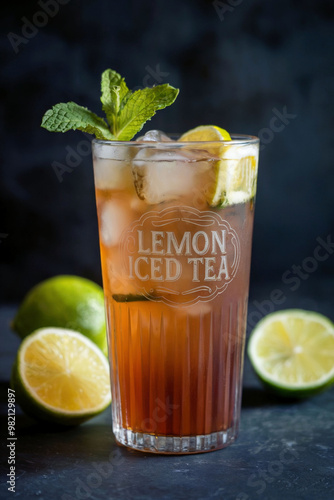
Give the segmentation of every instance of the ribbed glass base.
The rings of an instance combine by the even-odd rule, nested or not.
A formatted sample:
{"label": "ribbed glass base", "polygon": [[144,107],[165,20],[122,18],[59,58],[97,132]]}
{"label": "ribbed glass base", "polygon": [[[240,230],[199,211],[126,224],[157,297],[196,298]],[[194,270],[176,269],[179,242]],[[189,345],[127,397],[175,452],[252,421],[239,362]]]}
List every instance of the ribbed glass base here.
{"label": "ribbed glass base", "polygon": [[113,430],[118,443],[136,450],[153,453],[168,454],[179,454],[202,453],[217,450],[225,447],[233,443],[237,436],[237,430],[235,427],[222,431],[204,435],[192,436],[184,436],[180,437],[155,435],[143,433],[136,433],[130,430],[119,427]]}

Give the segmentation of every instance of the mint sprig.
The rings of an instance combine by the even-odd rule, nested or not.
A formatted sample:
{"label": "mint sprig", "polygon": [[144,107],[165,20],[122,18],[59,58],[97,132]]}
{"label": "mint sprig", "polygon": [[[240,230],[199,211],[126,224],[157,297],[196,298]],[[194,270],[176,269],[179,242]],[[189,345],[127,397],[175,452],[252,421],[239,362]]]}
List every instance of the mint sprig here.
{"label": "mint sprig", "polygon": [[86,108],[73,102],[61,103],[57,104],[47,111],[43,117],[41,126],[49,131],[58,132],[65,132],[69,130],[79,130],[95,135],[97,139],[128,141],[132,139],[142,128],[144,124],[153,117],[157,110],[165,108],[174,102],[178,94],[179,90],[167,84],[141,89],[134,92],[128,89],[124,79],[114,70],[108,69],[103,72],[101,80],[101,96],[102,108],[106,116],[107,122]]}
{"label": "mint sprig", "polygon": [[129,96],[123,108],[119,114],[119,118],[117,122],[117,127],[114,133],[119,140],[128,140],[128,137],[132,137],[141,130],[143,126],[157,111],[166,107],[173,103],[177,95],[178,91],[168,84],[164,84],[155,87],[138,90]]}
{"label": "mint sprig", "polygon": [[111,132],[105,120],[99,117],[88,109],[72,102],[71,102],[57,104],[47,111],[43,117],[41,126],[49,131],[58,132],[65,132],[69,130],[80,130],[94,135],[99,139],[115,140],[115,138]]}
{"label": "mint sprig", "polygon": [[131,94],[124,80],[115,70],[108,69],[103,72],[101,79],[101,96],[102,108],[106,115],[109,124],[110,124],[114,130],[116,126],[116,118],[119,113],[121,105],[127,95]]}

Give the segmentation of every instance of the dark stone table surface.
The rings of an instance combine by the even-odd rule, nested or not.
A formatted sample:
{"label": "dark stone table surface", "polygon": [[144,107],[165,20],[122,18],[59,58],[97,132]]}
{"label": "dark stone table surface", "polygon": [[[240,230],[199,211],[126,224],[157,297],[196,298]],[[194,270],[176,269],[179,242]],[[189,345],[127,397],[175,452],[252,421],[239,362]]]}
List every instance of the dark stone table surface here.
{"label": "dark stone table surface", "polygon": [[[285,499],[334,500],[334,387],[324,393],[304,401],[288,401],[277,398],[264,391],[254,375],[246,356],[240,433],[236,442],[228,448],[211,453],[177,456],[161,456],[131,451],[116,444],[111,429],[110,407],[102,414],[77,428],[60,431],[45,427],[26,416],[16,406],[16,480],[15,493],[8,491],[7,476],[9,472],[7,440],[7,395],[11,366],[20,340],[10,331],[9,323],[15,312],[15,306],[2,306],[0,310],[1,350],[0,377],[2,438],[1,499],[17,498],[27,500],[117,499],[121,500],[174,499],[222,500]],[[327,303],[318,307],[323,312],[330,312],[331,304]],[[300,300],[300,306],[308,306],[304,300]],[[251,302],[250,311],[255,309]]]}

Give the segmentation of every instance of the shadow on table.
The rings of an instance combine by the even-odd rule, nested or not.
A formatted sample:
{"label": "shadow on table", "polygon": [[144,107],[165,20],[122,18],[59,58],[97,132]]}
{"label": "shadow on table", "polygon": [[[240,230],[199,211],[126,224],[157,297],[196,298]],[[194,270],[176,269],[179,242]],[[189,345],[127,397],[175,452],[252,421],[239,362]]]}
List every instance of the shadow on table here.
{"label": "shadow on table", "polygon": [[297,403],[303,400],[296,398],[288,398],[276,395],[269,392],[264,389],[258,388],[243,387],[242,404],[242,408],[255,408],[272,406],[287,405],[291,405],[291,403]]}
{"label": "shadow on table", "polygon": [[[126,459],[131,461],[143,458],[158,460],[164,457],[175,457],[175,455],[159,455],[132,450],[118,445],[112,432],[110,407],[100,415],[89,421],[77,427],[55,425],[39,422],[22,413],[17,405],[16,414],[16,434],[20,448],[21,459],[25,462],[25,470],[32,472],[38,467],[40,468],[47,464],[53,457],[64,457],[63,461],[70,464],[78,461],[87,466],[98,461],[105,463],[109,462],[114,466]],[[279,406],[291,404],[292,400],[278,397],[260,388],[243,387],[242,409]],[[7,408],[3,403],[0,419],[0,425],[6,428],[7,424]],[[0,383],[0,392],[3,397],[1,402],[5,403],[6,399],[7,385]]]}
{"label": "shadow on table", "polygon": [[[82,463],[90,464],[96,462],[107,463],[105,462],[115,463],[122,462],[126,458],[131,460],[137,457],[143,458],[157,456],[154,454],[133,450],[121,445],[118,445],[113,434],[109,408],[104,413],[85,423],[76,427],[70,426],[66,426],[54,425],[37,421],[24,414],[19,414],[16,419],[17,427],[17,438],[20,443],[22,452],[28,451],[30,456],[38,456],[38,463],[48,462],[53,456],[67,457],[67,460],[73,461],[78,460]],[[5,420],[2,415],[0,420]]]}

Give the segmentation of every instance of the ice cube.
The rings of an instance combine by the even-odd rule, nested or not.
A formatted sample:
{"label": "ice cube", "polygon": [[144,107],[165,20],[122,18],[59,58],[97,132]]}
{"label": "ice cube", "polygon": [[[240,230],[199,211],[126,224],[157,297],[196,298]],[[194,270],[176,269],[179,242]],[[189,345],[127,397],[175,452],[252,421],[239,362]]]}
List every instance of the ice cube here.
{"label": "ice cube", "polygon": [[147,132],[142,136],[137,139],[137,141],[141,141],[160,142],[167,142],[172,140],[163,132],[159,130],[151,130]]}
{"label": "ice cube", "polygon": [[133,172],[136,190],[139,197],[150,204],[154,204],[175,199],[191,191],[193,184],[195,170],[193,165],[182,154],[174,152],[161,152],[163,151],[148,152],[144,149],[139,151],[133,162]]}
{"label": "ice cube", "polygon": [[184,147],[157,147],[152,142],[152,147],[149,146],[141,148],[134,159],[132,165],[135,187],[139,198],[150,204],[154,204],[174,200],[184,196],[191,196],[200,189],[199,179],[203,172],[211,168],[207,157],[209,153],[201,151],[194,150]]}
{"label": "ice cube", "polygon": [[100,143],[94,143],[93,154],[93,158],[95,186],[100,189],[117,189],[121,190],[133,188],[133,181],[131,169],[131,160],[135,153],[134,149],[129,146],[124,144],[120,145],[116,143]]}
{"label": "ice cube", "polygon": [[94,172],[95,186],[99,189],[106,189],[125,190],[130,191],[133,186],[133,180],[130,162],[128,161],[113,159],[108,159],[94,158]]}
{"label": "ice cube", "polygon": [[101,239],[106,246],[113,246],[117,244],[123,231],[131,222],[131,212],[126,202],[116,198],[115,200],[107,201],[103,206],[101,210]]}
{"label": "ice cube", "polygon": [[249,145],[245,145],[247,146],[228,146],[224,148],[223,155],[222,154],[223,159],[227,159],[238,160],[247,157],[253,157],[258,158],[258,150],[257,146]]}

